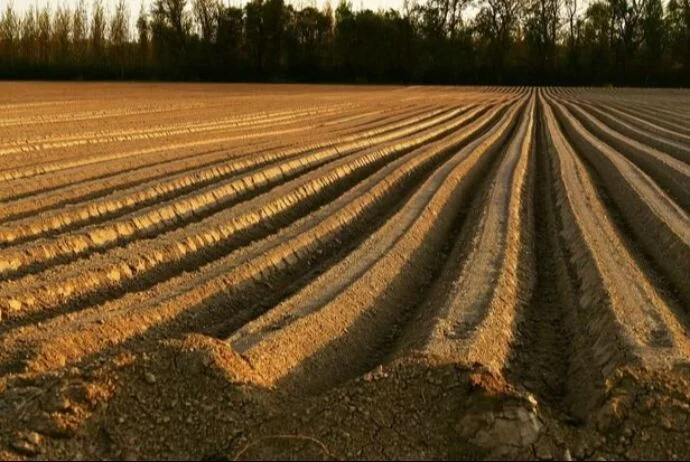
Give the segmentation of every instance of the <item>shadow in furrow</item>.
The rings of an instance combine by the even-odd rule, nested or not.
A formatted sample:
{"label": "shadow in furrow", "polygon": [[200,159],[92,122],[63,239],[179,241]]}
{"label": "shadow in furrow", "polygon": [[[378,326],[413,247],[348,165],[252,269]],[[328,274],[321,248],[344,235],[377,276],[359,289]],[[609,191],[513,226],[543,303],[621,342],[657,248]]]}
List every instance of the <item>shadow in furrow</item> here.
{"label": "shadow in furrow", "polygon": [[[185,227],[201,221],[224,210],[263,194],[282,184],[268,183],[256,187],[250,191],[245,192],[226,202],[218,203],[189,215],[185,217],[179,217],[173,228],[165,227],[165,229],[157,228],[141,233],[138,239],[152,239],[164,233]],[[103,254],[112,249],[124,246],[132,242],[132,238],[128,236],[113,241],[96,248],[91,248],[86,254],[74,254],[68,253],[55,256],[47,261],[41,261],[27,265],[8,274],[6,280],[15,280],[28,275],[39,273],[63,264],[67,264],[99,254]],[[307,167],[303,170],[285,175],[282,179],[284,183],[303,175],[306,175],[323,167],[324,163]],[[251,171],[242,173],[242,176],[251,175]],[[256,170],[266,169],[265,165]],[[60,230],[57,235],[62,234],[64,230]],[[76,228],[85,228],[82,224]],[[107,217],[107,221],[114,217]],[[11,245],[17,245],[16,241]],[[34,240],[32,236],[29,240]]]}
{"label": "shadow in furrow", "polygon": [[[143,179],[122,183],[115,186],[107,187],[88,193],[55,202],[27,212],[18,212],[0,219],[0,223],[7,223],[29,217],[50,210],[54,210],[92,200],[114,193],[139,186],[151,182],[169,179],[172,175],[168,172],[163,172]],[[225,159],[199,163],[174,172],[175,176],[182,175],[216,165],[221,165],[228,162],[233,156]],[[65,188],[65,184],[44,189],[40,191],[23,194],[18,197],[11,198],[12,201],[23,199],[27,197],[48,193]],[[226,151],[230,153],[239,149],[214,149],[195,153],[182,159],[192,158]],[[29,237],[8,243],[0,243],[0,248],[13,246],[31,240],[35,240],[37,236],[27,236]],[[267,147],[252,151],[250,155],[255,155],[278,149],[287,149],[288,145],[283,145],[276,147]],[[179,161],[174,159],[148,165],[144,168],[153,168]],[[106,215],[110,219],[124,215],[136,207],[123,208],[121,213]],[[111,173],[88,180],[89,183],[115,176]],[[54,232],[47,232],[42,235],[56,235],[71,229],[68,227]],[[143,169],[139,167],[134,167],[116,173],[124,174]],[[137,207],[143,208],[151,203],[137,203]],[[240,149],[252,150],[252,146],[247,146]],[[237,156],[238,160],[247,155]],[[77,226],[84,227],[84,223]],[[245,172],[237,172],[238,175]],[[160,196],[155,199],[161,200]]]}
{"label": "shadow in furrow", "polygon": [[[439,215],[449,214],[448,225],[433,231],[434,239],[430,247],[419,247],[410,258],[414,265],[403,270],[387,283],[386,289],[370,305],[388,307],[392,311],[380,314],[364,314],[358,317],[343,336],[332,340],[276,382],[276,387],[289,393],[296,391],[315,395],[361,376],[394,358],[399,357],[401,340],[406,332],[414,328],[412,323],[439,280],[444,276],[447,261],[456,246],[465,227],[474,202],[483,194],[504,154],[506,146],[516,130],[523,107],[517,111],[510,127],[500,141],[477,167],[463,180],[458,192],[461,200],[451,208],[443,211]],[[333,351],[347,351],[347,363],[329,364],[328,358]],[[358,343],[353,350],[352,342]]]}
{"label": "shadow in furrow", "polygon": [[[615,200],[613,196],[616,187],[598,171],[591,159],[583,153],[560,117],[555,117],[561,130],[574,147],[579,159],[584,166],[596,190],[597,195],[606,208],[617,235],[626,250],[633,258],[645,276],[653,283],[654,289],[672,311],[674,315],[685,329],[686,335],[690,337],[690,300],[685,300],[683,290],[674,282],[671,274],[661,266],[659,257],[653,254],[648,242],[643,241],[639,229],[636,231],[622,209],[623,202]],[[652,236],[653,230],[647,230]],[[651,312],[652,317],[658,315]]]}
{"label": "shadow in furrow", "polygon": [[521,320],[517,327],[516,343],[514,347],[505,376],[517,386],[522,386],[551,408],[566,414],[571,414],[569,402],[573,336],[571,330],[573,326],[573,311],[577,309],[577,300],[571,288],[560,236],[560,227],[556,210],[548,148],[546,144],[540,101],[536,120],[536,142],[532,166],[536,169],[532,199],[535,213],[534,220],[534,260],[536,280],[531,299],[524,305]]}
{"label": "shadow in furrow", "polygon": [[[239,248],[269,236],[328,203],[355,186],[394,160],[383,158],[358,172],[355,176],[344,181],[337,182],[326,188],[318,195],[276,215],[275,219],[237,234],[231,238],[222,240],[200,251],[191,253],[173,263],[155,267],[150,270],[140,272],[129,283],[96,292],[88,293],[60,306],[58,309],[29,313],[14,321],[9,320],[0,326],[0,334],[20,327],[33,324],[120,298],[128,293],[147,290],[156,285],[186,272],[194,272],[203,266],[228,254]],[[453,151],[449,150],[404,180],[401,185],[376,207],[374,213],[384,217],[398,209],[401,196],[405,197],[439,165],[451,156]],[[251,300],[247,305],[249,319],[255,313],[267,310],[272,304],[273,297],[265,297],[268,288],[273,293],[284,293],[277,289],[281,283],[275,282],[275,287],[262,286],[257,297],[240,295],[237,300]],[[300,268],[295,273],[277,277],[284,282],[284,290],[301,286],[313,278],[321,270]],[[346,239],[355,239],[359,242],[382,221],[372,221],[368,218],[366,227],[355,225],[352,236],[335,241],[336,250],[347,250],[347,244],[343,245]],[[190,330],[205,330],[219,322],[224,326],[236,325],[227,318],[227,311],[223,309],[223,314],[209,316],[216,321],[209,320],[200,323],[200,327]],[[458,150],[480,136],[491,126],[487,123],[473,134],[456,145]],[[327,250],[323,254],[315,255],[312,261],[322,263],[319,268],[327,268],[332,262],[327,260]],[[233,328],[220,326],[217,330],[222,332]],[[219,299],[224,301],[227,294],[220,294]],[[406,151],[395,157],[400,160]],[[497,117],[504,112],[500,111],[493,117]],[[241,313],[240,318],[245,319],[245,315]],[[276,303],[281,297],[276,295]]]}
{"label": "shadow in furrow", "polygon": [[305,202],[302,206],[288,209],[271,225],[264,224],[258,227],[239,233],[231,238],[222,240],[207,248],[188,254],[184,258],[162,268],[157,266],[150,270],[139,273],[130,283],[95,293],[88,293],[65,304],[56,310],[38,312],[26,315],[16,322],[8,322],[0,327],[0,333],[4,331],[9,327],[13,329],[21,326],[34,324],[70,312],[74,312],[92,306],[115,300],[130,292],[143,291],[185,272],[193,272],[201,267],[230,253],[236,249],[272,234],[310,212],[326,204],[336,197],[349,189],[383,166],[381,162],[377,162],[360,172],[358,176],[348,181],[337,183],[333,186],[325,189],[323,194]]}
{"label": "shadow in furrow", "polygon": [[[58,253],[45,260],[30,263],[8,272],[5,277],[6,280],[14,280],[24,276],[41,272],[59,265],[65,264],[98,254],[102,254],[110,249],[124,246],[135,238],[144,239],[154,238],[166,232],[199,222],[206,218],[246,200],[251,197],[255,197],[271,190],[281,184],[274,182],[268,182],[241,193],[228,201],[218,201],[211,204],[186,216],[178,216],[173,224],[139,231],[133,235],[121,236],[111,242],[103,243],[95,248],[90,246],[77,252]],[[410,134],[397,136],[395,140],[377,141],[374,145],[364,149],[360,148],[354,149],[353,152],[340,157],[323,159],[294,171],[283,172],[280,182],[285,183],[293,179],[304,176],[329,164],[341,161],[347,157],[353,157],[367,150],[380,148],[403,138],[409,137],[449,122],[449,120],[435,121],[432,126],[421,128],[416,127]],[[467,125],[480,118],[491,106],[486,106],[463,121],[462,126]],[[450,130],[446,127],[445,132],[434,134],[427,142],[436,141],[447,135]],[[397,155],[402,155],[412,150],[414,145],[401,150]],[[455,115],[452,119],[457,118],[471,109],[467,108]],[[34,241],[34,235],[30,239],[36,247],[41,241]],[[85,226],[83,224],[76,227],[87,229],[93,225]],[[300,153],[298,157],[309,157],[309,154]],[[242,177],[252,175],[251,171],[240,176]],[[264,165],[258,171],[271,167]],[[450,111],[442,111],[444,116]],[[176,198],[180,193],[174,192]],[[280,162],[288,162],[285,158]],[[14,241],[12,245],[16,245],[18,241]]]}
{"label": "shadow in furrow", "polygon": [[[487,123],[469,137],[457,142],[422,168],[409,175],[378,204],[365,214],[366,219],[357,219],[337,235],[331,235],[326,242],[320,242],[318,248],[308,250],[308,255],[300,254],[301,262],[266,276],[268,283],[250,281],[239,285],[227,286],[204,298],[198,303],[185,307],[184,312],[171,319],[156,323],[144,332],[123,341],[122,344],[156,341],[162,337],[168,337],[191,332],[206,332],[232,330],[232,320],[239,324],[235,328],[252,318],[258,316],[266,304],[266,292],[274,293],[276,299],[285,298],[285,292],[295,291],[297,286],[304,286],[319,273],[344,256],[354,247],[376,229],[377,225],[385,222],[389,214],[395,212],[400,205],[438,165],[468,143],[487,131],[492,124]],[[32,362],[31,355],[18,351],[7,356],[0,369],[7,372],[21,372]],[[97,293],[110,301],[121,297],[120,289]],[[208,263],[208,252],[192,259],[200,265]],[[347,190],[360,182],[361,178],[354,182],[345,182],[337,187]],[[34,324],[38,321],[30,315],[21,319],[22,325]],[[97,348],[104,355],[121,344]],[[177,263],[171,270],[179,274],[185,270]],[[40,314],[49,318],[62,314],[53,312]],[[137,289],[130,284],[122,291],[127,292]],[[152,271],[152,277],[160,277],[160,271]],[[85,308],[91,305],[92,299],[79,308]],[[493,118],[497,118],[505,111],[499,111]],[[76,307],[71,307],[69,311],[74,311]],[[18,327],[16,322],[11,327]],[[310,204],[304,208],[312,208]]]}
{"label": "shadow in furrow", "polygon": [[[406,179],[405,184],[398,192],[391,194],[362,219],[358,220],[339,237],[330,241],[322,247],[321,252],[307,262],[306,267],[296,268],[290,274],[284,272],[268,286],[262,288],[263,296],[254,298],[250,297],[245,307],[239,310],[232,310],[238,313],[229,318],[217,310],[211,310],[193,322],[199,327],[190,328],[188,332],[198,332],[221,339],[225,339],[242,326],[270,310],[292,295],[298,292],[312,282],[321,274],[337,264],[373,234],[401,209],[404,204],[416,193],[419,187],[434,173],[436,169],[464,147],[490,130],[491,124],[487,123],[479,130],[449,150],[418,172]],[[500,111],[493,119],[497,119],[506,111]],[[265,295],[266,289],[270,290],[270,296]]]}
{"label": "shadow in furrow", "polygon": [[[152,197],[129,204],[112,211],[108,211],[99,215],[89,217],[87,222],[80,220],[76,220],[72,223],[56,229],[49,229],[40,233],[23,236],[9,243],[0,243],[0,248],[7,248],[46,238],[51,238],[77,230],[84,229],[111,221],[150,207],[160,205],[211,186],[256,173],[260,171],[285,161],[282,159],[254,165],[249,168],[235,170],[227,174],[192,183],[188,185],[170,190]],[[222,209],[227,208],[247,199],[249,194],[239,195],[236,199],[221,206],[209,210],[207,215],[199,214],[196,220],[182,221],[181,226],[197,221]],[[232,159],[232,161],[240,161],[249,157],[274,150],[268,148]],[[276,186],[275,184],[268,184],[251,192],[257,195],[267,191]],[[175,174],[175,176],[182,176],[189,171],[194,172],[201,169],[197,166]],[[146,183],[160,179],[170,179],[171,175],[163,174],[145,182]],[[228,163],[228,159],[203,167],[210,168],[213,164],[222,165]],[[107,249],[119,245],[117,242],[110,246],[105,246],[96,251]],[[304,173],[311,171],[324,165],[320,163]],[[298,174],[286,176],[286,180],[294,179]],[[150,233],[147,237],[156,237],[156,233]],[[36,212],[31,212],[24,215],[34,216]],[[125,188],[117,188],[117,192]],[[12,223],[5,225],[11,227]],[[75,258],[70,256],[70,261]],[[310,154],[313,150],[305,153]]]}

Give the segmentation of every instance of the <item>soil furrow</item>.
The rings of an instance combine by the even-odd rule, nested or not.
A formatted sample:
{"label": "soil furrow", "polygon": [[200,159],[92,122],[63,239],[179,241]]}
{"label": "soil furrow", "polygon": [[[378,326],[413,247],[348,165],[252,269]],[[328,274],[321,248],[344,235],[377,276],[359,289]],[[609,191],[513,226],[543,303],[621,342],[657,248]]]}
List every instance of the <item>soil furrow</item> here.
{"label": "soil furrow", "polygon": [[535,212],[533,248],[534,284],[531,297],[523,303],[521,320],[514,326],[515,336],[510,357],[503,374],[519,388],[526,388],[553,411],[564,414],[566,419],[584,422],[601,401],[603,393],[602,379],[591,365],[593,361],[590,345],[591,338],[583,327],[588,323],[587,316],[580,308],[577,291],[578,277],[563,236],[565,232],[557,207],[558,198],[554,186],[553,168],[559,156],[547,139],[543,118],[543,102],[540,97],[538,114],[535,118],[535,185],[530,198]]}
{"label": "soil furrow", "polygon": [[650,126],[655,129],[662,130],[669,136],[677,140],[686,142],[690,136],[690,129],[686,126],[682,125],[682,122],[676,120],[672,117],[666,116],[658,109],[654,110],[650,110],[643,106],[632,102],[623,103],[616,101],[610,101],[606,104],[610,110],[625,114],[628,118],[633,120],[646,126]]}
{"label": "soil furrow", "polygon": [[[104,162],[115,160],[128,160],[134,156],[160,151],[159,138],[143,138],[118,143],[118,151],[114,152],[111,146],[91,145],[85,141],[77,146],[67,146],[54,150],[53,155],[24,153],[16,156],[5,156],[4,168],[0,173],[0,182],[45,175],[46,174],[89,165],[98,165]],[[189,134],[183,133],[164,136],[169,146],[182,147],[265,137],[267,133],[276,135],[302,132],[312,127],[312,122],[335,117],[332,112],[317,112],[296,118],[285,118],[281,120],[264,122],[246,127],[228,130],[220,128],[211,131]],[[203,141],[189,142],[196,137],[203,137]],[[130,150],[122,150],[123,146],[130,146]],[[131,149],[139,145],[140,149]],[[84,156],[84,150],[89,154]]]}
{"label": "soil furrow", "polygon": [[578,107],[565,103],[571,112],[580,123],[591,133],[628,158],[655,180],[658,185],[673,198],[675,202],[686,210],[690,210],[690,165],[689,165],[639,142],[633,140],[607,127],[596,119],[582,110]]}
{"label": "soil furrow", "polygon": [[[229,315],[238,303],[242,308],[241,293],[260,288],[259,295],[266,290],[263,281],[269,282],[286,272],[294,277],[294,271],[301,271],[307,261],[320,257],[323,246],[342,245],[343,234],[364,217],[379,210],[377,205],[400,192],[400,188],[431,160],[448,154],[467,141],[469,136],[478,136],[496,117],[492,117],[472,129],[423,150],[424,156],[411,154],[404,166],[392,169],[372,187],[368,185],[353,198],[346,194],[330,208],[324,208],[324,212],[306,220],[315,224],[306,226],[299,223],[250,248],[238,251],[204,269],[202,279],[174,281],[145,293],[131,294],[97,308],[80,313],[78,318],[57,318],[53,323],[61,328],[36,331],[31,335],[32,328],[18,330],[3,337],[2,343],[8,348],[3,363],[15,364],[16,360],[7,358],[14,346],[33,344],[38,350],[26,367],[54,367],[52,360],[42,357],[43,345],[80,356],[120,340],[112,338],[108,341],[93,331],[103,326],[97,322],[105,316],[113,323],[122,325],[119,338],[123,340],[147,331],[164,320],[170,320],[184,312],[197,313],[217,307]],[[61,331],[59,338],[45,338],[53,331]],[[165,289],[168,284],[179,285],[174,289]],[[36,336],[42,339],[35,343],[30,339]],[[188,320],[183,324],[188,327],[192,321]]]}
{"label": "soil furrow", "polygon": [[[281,183],[348,154],[379,144],[392,143],[398,151],[440,136],[481,113],[480,109],[460,118],[462,111],[457,110],[445,116],[425,123],[426,127],[412,128],[312,152],[290,160],[291,152],[280,152],[279,156],[289,158],[280,164],[270,165],[256,172],[209,187],[166,203],[150,207],[99,226],[90,227],[82,231],[0,251],[0,273],[7,276],[24,274],[85,255],[97,250],[102,250],[143,237],[152,237],[170,229],[201,220],[252,194],[267,190]],[[416,135],[407,135],[425,128],[426,132]],[[440,129],[432,127],[441,123]],[[390,148],[384,147],[382,153]]]}
{"label": "soil furrow", "polygon": [[[580,302],[582,309],[590,312],[591,318],[588,328],[593,337],[594,358],[601,368],[604,379],[620,365],[637,361],[657,365],[666,361],[673,361],[673,357],[686,351],[688,341],[671,310],[662,299],[621,242],[617,232],[587,173],[586,169],[561,131],[550,104],[558,105],[550,101],[544,107],[549,140],[558,156],[557,169],[560,175],[556,181],[557,191],[561,198],[558,204],[564,231],[579,279]],[[616,338],[618,345],[609,343]]]}
{"label": "soil furrow", "polygon": [[243,128],[259,124],[273,125],[283,122],[290,122],[295,118],[340,110],[337,106],[328,108],[318,108],[301,111],[297,110],[286,111],[282,114],[268,114],[264,117],[252,115],[248,120],[229,121],[216,121],[197,124],[182,123],[177,127],[169,126],[152,129],[139,129],[126,132],[114,133],[101,133],[81,134],[75,137],[69,135],[56,137],[35,141],[19,140],[15,142],[7,142],[0,144],[0,156],[5,156],[17,153],[29,153],[33,151],[41,151],[85,145],[120,142],[142,139],[162,138],[180,134],[188,135],[201,132]]}
{"label": "soil furrow", "polygon": [[0,82],[0,241],[0,459],[129,459],[280,460],[286,459],[611,460],[681,459],[690,452],[690,199],[690,92],[684,89],[254,84],[42,83]]}
{"label": "soil furrow", "polygon": [[686,163],[690,163],[690,149],[687,144],[690,142],[690,136],[686,137],[679,136],[671,131],[634,117],[627,114],[604,105],[587,103],[583,105],[589,110],[593,111],[602,121],[617,131],[668,154],[673,156]]}
{"label": "soil furrow", "polygon": [[[253,144],[270,142],[277,147],[302,142],[310,130],[314,128],[313,122],[294,132],[291,137],[284,141],[276,140],[272,132],[262,132],[262,137],[267,139],[247,143],[233,137],[163,145],[144,151],[138,151],[141,155],[96,164],[86,168],[70,168],[70,175],[65,175],[61,169],[38,177],[10,181],[0,184],[0,199],[5,200],[15,200],[62,188],[71,191],[77,184],[88,181],[97,182],[113,175],[128,177],[138,175],[146,179],[147,170],[158,165],[165,166],[171,162],[186,160],[191,163],[200,153],[195,152],[189,153],[190,149],[211,144],[226,146],[230,143],[238,148],[250,148]],[[388,120],[375,120],[359,129],[353,128],[344,128],[328,134],[328,138],[318,145],[311,140],[307,144],[312,148],[325,147],[329,143],[334,144],[350,137],[362,131],[389,126],[408,116],[414,116],[428,111],[429,107],[424,109],[408,112]],[[282,131],[278,135],[289,133]],[[160,159],[163,152],[165,157]],[[129,186],[125,183],[122,187]]]}
{"label": "soil furrow", "polygon": [[[206,186],[219,183],[223,180],[263,167],[269,167],[287,159],[296,159],[298,154],[305,152],[301,149],[294,150],[270,151],[264,154],[254,152],[208,168],[179,176],[172,176],[164,181],[157,181],[152,184],[145,184],[133,191],[124,191],[82,205],[61,209],[52,214],[43,214],[39,217],[5,224],[0,230],[0,243],[20,243],[46,235],[76,229],[86,225],[94,225],[123,215],[151,204],[157,204],[199,190]],[[424,122],[430,119],[435,122],[444,120],[422,115],[406,122],[401,127]],[[348,153],[352,148],[344,144],[334,146],[339,153]],[[362,133],[362,137],[370,137],[378,135],[378,131]],[[398,134],[393,131],[386,130],[382,133]],[[378,143],[375,137],[370,144]],[[420,130],[426,127],[421,125]],[[408,134],[402,131],[401,135]]]}
{"label": "soil furrow", "polygon": [[554,101],[554,106],[559,116],[559,121],[577,149],[596,169],[599,174],[607,178],[606,187],[608,193],[618,206],[637,238],[664,271],[665,275],[673,283],[681,298],[690,306],[690,287],[684,282],[690,271],[690,216],[676,204],[641,170],[621,154],[599,139],[590,134],[564,107]]}
{"label": "soil furrow", "polygon": [[[86,260],[84,267],[66,268],[56,268],[53,275],[41,273],[34,284],[25,279],[13,284],[19,291],[6,287],[4,292],[13,298],[6,299],[7,307],[18,303],[25,308],[19,310],[20,316],[23,311],[67,304],[76,297],[83,298],[93,291],[109,287],[111,291],[130,280],[150,274],[167,274],[161,270],[162,265],[174,265],[177,261],[204,254],[207,250],[218,247],[227,249],[246,239],[268,234],[280,221],[273,225],[273,220],[305,213],[317,206],[327,193],[337,194],[337,186],[348,187],[347,178],[367,167],[379,164],[392,156],[398,156],[410,151],[416,143],[403,149],[376,151],[367,155],[355,155],[354,161],[345,159],[338,165],[325,167],[311,178],[298,179],[292,184],[286,184],[277,190],[248,202],[237,210],[230,209],[209,222],[201,222],[190,229],[183,229],[166,237],[160,237],[151,245],[144,241]],[[468,126],[456,143],[479,133],[501,108],[495,108],[488,115]],[[475,118],[471,114],[455,122],[456,129]],[[91,274],[88,279],[83,278],[84,273]],[[347,162],[352,162],[352,167],[347,167]]]}
{"label": "soil furrow", "polygon": [[3,204],[3,210],[0,210],[0,224],[7,226],[8,222],[22,219],[49,210],[53,210],[106,196],[123,190],[137,187],[145,183],[164,180],[173,175],[189,173],[217,164],[221,164],[231,159],[248,153],[259,154],[278,149],[285,149],[287,145],[274,142],[259,141],[259,142],[243,144],[238,148],[215,149],[191,154],[180,159],[162,160],[141,168],[135,167],[117,172],[111,172],[72,184],[64,185],[64,178],[52,186],[37,191],[34,186],[27,193],[16,193]]}
{"label": "soil furrow", "polygon": [[[324,278],[345,275],[345,282],[333,293],[320,294],[325,300],[307,305],[287,302],[268,313],[267,317],[248,324],[228,340],[233,347],[249,364],[255,377],[246,378],[269,386],[276,384],[317,390],[363,372],[372,364],[367,359],[406,309],[413,309],[428,281],[436,257],[462,204],[466,203],[479,178],[487,170],[500,147],[507,138],[515,122],[517,107],[514,106],[491,131],[459,152],[427,181],[405,207],[350,257],[326,274]],[[369,262],[366,258],[375,249],[383,250],[381,257]],[[355,260],[364,266],[361,270],[351,268]]]}

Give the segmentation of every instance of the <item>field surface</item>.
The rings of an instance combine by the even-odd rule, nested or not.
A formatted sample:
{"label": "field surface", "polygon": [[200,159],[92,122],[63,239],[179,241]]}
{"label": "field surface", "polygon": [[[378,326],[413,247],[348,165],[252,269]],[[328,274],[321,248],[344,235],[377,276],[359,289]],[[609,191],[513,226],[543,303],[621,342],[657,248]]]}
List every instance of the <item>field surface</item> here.
{"label": "field surface", "polygon": [[1,83],[0,98],[0,458],[165,459],[356,458],[690,459],[690,123],[690,92],[678,90],[565,88],[393,87]]}

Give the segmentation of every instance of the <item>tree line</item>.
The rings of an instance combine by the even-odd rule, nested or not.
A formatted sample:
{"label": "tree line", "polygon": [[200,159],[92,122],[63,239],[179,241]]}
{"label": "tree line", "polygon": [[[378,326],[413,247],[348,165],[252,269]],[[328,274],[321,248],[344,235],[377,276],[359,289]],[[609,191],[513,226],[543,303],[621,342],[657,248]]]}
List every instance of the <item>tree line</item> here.
{"label": "tree line", "polygon": [[101,0],[88,5],[82,0],[73,8],[32,7],[20,15],[9,4],[0,15],[0,77],[52,79],[143,79],[166,80],[345,82],[392,83],[487,84],[561,84],[688,85],[690,81],[690,0],[669,0],[664,7],[661,0],[595,0],[582,5],[585,0],[427,0],[420,3],[406,3],[402,10],[356,10],[344,0],[334,9],[327,3],[321,10],[311,6],[297,8],[280,0],[251,0],[242,7],[228,6],[218,0],[156,0],[148,7],[142,7],[134,24],[123,0],[119,0],[113,11],[106,11]]}

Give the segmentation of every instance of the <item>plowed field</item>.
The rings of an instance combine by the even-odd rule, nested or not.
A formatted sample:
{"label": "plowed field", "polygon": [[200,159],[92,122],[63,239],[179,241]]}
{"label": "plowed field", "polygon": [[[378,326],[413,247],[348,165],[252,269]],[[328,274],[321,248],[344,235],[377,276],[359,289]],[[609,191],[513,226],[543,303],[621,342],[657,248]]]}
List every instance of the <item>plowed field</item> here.
{"label": "plowed field", "polygon": [[385,87],[0,83],[0,458],[201,459],[567,458],[690,459],[690,161],[690,92],[679,90],[563,88]]}

